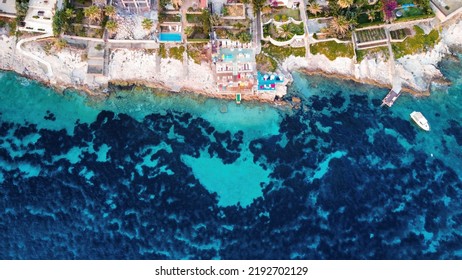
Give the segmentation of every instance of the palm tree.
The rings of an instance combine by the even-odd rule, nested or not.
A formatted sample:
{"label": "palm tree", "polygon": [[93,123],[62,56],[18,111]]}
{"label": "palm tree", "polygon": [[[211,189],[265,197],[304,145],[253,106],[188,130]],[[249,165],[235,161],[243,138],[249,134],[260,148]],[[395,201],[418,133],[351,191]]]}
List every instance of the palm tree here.
{"label": "palm tree", "polygon": [[350,7],[353,3],[354,0],[338,0],[338,5],[342,8],[346,8]]}
{"label": "palm tree", "polygon": [[238,36],[238,40],[242,43],[250,43],[252,39],[252,38],[248,32],[241,32]]}
{"label": "palm tree", "polygon": [[289,39],[294,36],[290,29],[288,24],[283,24],[285,25],[281,25],[279,29],[279,36],[284,39]]}
{"label": "palm tree", "polygon": [[116,13],[116,10],[114,6],[110,5],[106,6],[104,8],[105,15],[109,17],[113,17]]}
{"label": "palm tree", "polygon": [[218,14],[212,14],[210,17],[210,21],[212,26],[216,26],[220,25],[220,18]]}
{"label": "palm tree", "polygon": [[84,16],[88,18],[90,22],[94,22],[97,21],[101,19],[101,9],[97,6],[94,5],[84,8]]}
{"label": "palm tree", "polygon": [[153,26],[153,21],[151,19],[145,18],[144,18],[142,22],[142,26],[144,30],[145,29],[147,32],[151,32],[150,31]]}
{"label": "palm tree", "polygon": [[71,19],[75,17],[75,13],[73,9],[71,8],[66,8],[64,11],[65,18],[67,19]]}
{"label": "palm tree", "polygon": [[320,5],[316,2],[312,3],[310,3],[307,8],[308,12],[316,16],[316,15],[322,11],[322,9]]}
{"label": "palm tree", "polygon": [[272,8],[271,7],[267,5],[268,6],[264,6],[261,10],[262,14],[268,14],[272,12]]}
{"label": "palm tree", "polygon": [[334,17],[330,22],[330,29],[334,34],[335,35],[340,37],[344,37],[348,31],[350,22],[343,16],[337,16],[339,17]]}
{"label": "palm tree", "polygon": [[115,33],[118,27],[118,26],[117,22],[112,20],[108,20],[106,24],[106,28],[111,34]]}
{"label": "palm tree", "polygon": [[64,19],[62,25],[62,31],[63,29],[66,33],[72,23],[72,19],[76,17],[75,12],[72,8],[67,8],[63,11]]}
{"label": "palm tree", "polygon": [[371,10],[367,10],[366,14],[367,14],[369,20],[372,22],[375,20],[375,11]]}
{"label": "palm tree", "polygon": [[187,26],[186,28],[185,26],[184,32],[187,38],[188,36],[189,38],[190,34],[191,36],[194,30],[191,26]]}

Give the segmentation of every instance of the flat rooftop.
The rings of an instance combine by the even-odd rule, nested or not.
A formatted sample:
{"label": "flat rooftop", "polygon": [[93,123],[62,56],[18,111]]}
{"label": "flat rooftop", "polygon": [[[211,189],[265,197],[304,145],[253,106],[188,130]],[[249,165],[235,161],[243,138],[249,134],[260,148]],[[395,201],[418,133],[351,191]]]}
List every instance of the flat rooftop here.
{"label": "flat rooftop", "polygon": [[[29,8],[47,9],[50,10],[54,9],[57,0],[30,0],[29,3]],[[1,1],[3,0],[0,0]]]}
{"label": "flat rooftop", "polygon": [[447,16],[459,9],[462,8],[462,1],[458,0],[431,0],[432,3],[436,6],[437,6],[440,11],[446,16]]}
{"label": "flat rooftop", "polygon": [[15,1],[16,0],[0,0],[0,13],[15,14],[16,14]]}

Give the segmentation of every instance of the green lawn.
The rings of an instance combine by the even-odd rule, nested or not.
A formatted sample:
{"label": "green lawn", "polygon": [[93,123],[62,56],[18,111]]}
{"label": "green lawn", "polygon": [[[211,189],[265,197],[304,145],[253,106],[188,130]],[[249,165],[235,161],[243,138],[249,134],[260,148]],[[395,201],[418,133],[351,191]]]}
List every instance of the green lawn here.
{"label": "green lawn", "polygon": [[286,41],[291,39],[295,35],[303,35],[305,30],[304,31],[304,27],[303,23],[297,24],[291,23],[282,25],[281,27],[288,28],[288,32],[284,32],[283,30],[278,28],[272,23],[263,26],[263,33],[264,37],[265,37],[269,36],[275,40],[280,41]]}
{"label": "green lawn", "polygon": [[356,50],[357,60],[358,64],[359,63],[367,56],[374,56],[378,54],[381,54],[388,59],[390,55],[389,56],[389,52],[388,47],[384,46],[385,47],[379,47],[362,50]]}
{"label": "green lawn", "polygon": [[337,43],[334,41],[329,41],[327,42],[323,42],[310,45],[310,52],[313,54],[323,54],[330,60],[334,60],[338,57],[346,57],[351,58],[354,56],[354,52],[353,47],[351,43],[345,44],[341,43]]}
{"label": "green lawn", "polygon": [[423,30],[417,26],[413,26],[416,33],[413,37],[408,37],[404,42],[400,43],[392,43],[392,47],[394,55],[396,59],[404,56],[419,53],[424,51],[434,46],[439,40],[439,30],[433,30],[427,35],[425,35]]}
{"label": "green lawn", "polygon": [[161,22],[181,22],[181,15],[179,14],[173,14],[159,13],[158,18],[160,23]]}
{"label": "green lawn", "polygon": [[299,9],[290,9],[285,7],[281,7],[279,8],[273,8],[272,12],[268,14],[264,14],[262,20],[263,22],[267,22],[271,18],[277,21],[287,21],[289,17],[291,17],[295,20],[300,21],[301,19]]}
{"label": "green lawn", "polygon": [[413,4],[414,2],[414,0],[399,0],[397,1],[399,5],[408,4]]}
{"label": "green lawn", "polygon": [[199,14],[186,14],[186,16],[188,23],[193,23],[197,24],[201,23],[201,15]]}
{"label": "green lawn", "polygon": [[365,12],[358,15],[357,22],[357,28],[375,25],[382,24],[383,22],[383,13],[380,11],[378,11],[374,13],[374,20],[371,22],[368,17],[368,16]]}
{"label": "green lawn", "polygon": [[299,57],[304,57],[305,55],[305,48],[303,47],[301,48],[283,47],[276,46],[269,43],[267,43],[262,46],[262,51],[277,60],[281,62],[285,59],[291,55],[293,55]]}

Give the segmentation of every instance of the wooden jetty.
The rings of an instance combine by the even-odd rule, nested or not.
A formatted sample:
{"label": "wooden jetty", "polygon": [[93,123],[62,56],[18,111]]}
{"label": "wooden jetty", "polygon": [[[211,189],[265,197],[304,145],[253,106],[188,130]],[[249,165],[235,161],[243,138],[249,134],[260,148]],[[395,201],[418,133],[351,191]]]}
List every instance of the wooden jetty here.
{"label": "wooden jetty", "polygon": [[236,98],[235,99],[237,104],[240,104],[241,102],[241,93],[236,93]]}
{"label": "wooden jetty", "polygon": [[391,107],[400,95],[402,91],[398,90],[391,89],[390,91],[382,101],[382,103],[381,107],[385,105],[386,105],[389,107]]}

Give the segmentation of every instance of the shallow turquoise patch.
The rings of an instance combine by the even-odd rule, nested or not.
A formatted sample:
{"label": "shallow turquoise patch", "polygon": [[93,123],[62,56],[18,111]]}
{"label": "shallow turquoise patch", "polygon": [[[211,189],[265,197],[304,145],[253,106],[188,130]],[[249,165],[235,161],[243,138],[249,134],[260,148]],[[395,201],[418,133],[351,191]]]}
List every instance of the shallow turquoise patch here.
{"label": "shallow turquoise patch", "polygon": [[268,177],[271,171],[265,170],[258,165],[254,164],[251,157],[240,157],[237,161],[232,164],[224,164],[220,158],[211,158],[207,153],[202,152],[199,158],[195,158],[187,155],[182,156],[182,161],[192,168],[194,174],[209,192],[214,192],[218,194],[219,206],[230,206],[239,204],[243,207],[249,206],[255,198],[263,196],[261,183],[265,184],[269,182]]}

